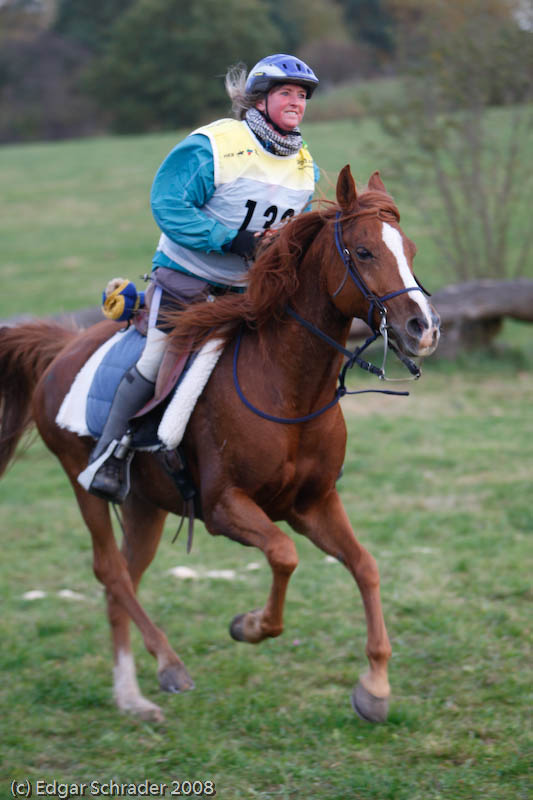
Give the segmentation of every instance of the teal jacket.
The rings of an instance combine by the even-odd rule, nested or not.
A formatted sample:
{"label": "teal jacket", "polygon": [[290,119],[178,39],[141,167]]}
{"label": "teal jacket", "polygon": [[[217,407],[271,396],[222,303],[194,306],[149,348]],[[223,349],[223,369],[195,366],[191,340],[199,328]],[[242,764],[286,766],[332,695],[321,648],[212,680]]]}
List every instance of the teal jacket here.
{"label": "teal jacket", "polygon": [[[151,205],[154,218],[161,231],[174,241],[187,248],[208,252],[224,253],[237,234],[237,230],[229,228],[202,212],[202,208],[215,192],[213,152],[209,139],[204,134],[191,134],[172,149],[159,168],[155,176],[151,191]],[[173,261],[160,250],[156,250],[153,260],[153,268],[164,266],[187,272],[185,268]],[[315,164],[315,183],[319,180],[320,172]]]}

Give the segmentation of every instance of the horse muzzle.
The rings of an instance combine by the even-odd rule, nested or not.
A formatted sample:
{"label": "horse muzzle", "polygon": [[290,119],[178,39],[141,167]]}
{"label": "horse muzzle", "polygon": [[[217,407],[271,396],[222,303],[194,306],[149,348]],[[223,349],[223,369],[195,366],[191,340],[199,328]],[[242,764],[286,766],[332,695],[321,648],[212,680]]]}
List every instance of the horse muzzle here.
{"label": "horse muzzle", "polygon": [[434,308],[430,307],[430,315],[418,313],[408,318],[404,325],[397,325],[391,320],[389,327],[389,333],[403,353],[408,356],[423,357],[431,355],[437,348],[440,337],[440,318]]}

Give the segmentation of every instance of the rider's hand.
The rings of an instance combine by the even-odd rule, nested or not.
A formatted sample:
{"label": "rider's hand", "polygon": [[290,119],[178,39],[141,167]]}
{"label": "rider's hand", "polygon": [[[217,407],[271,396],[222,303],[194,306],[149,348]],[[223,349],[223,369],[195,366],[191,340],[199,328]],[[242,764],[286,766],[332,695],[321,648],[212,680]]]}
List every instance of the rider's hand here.
{"label": "rider's hand", "polygon": [[232,241],[229,247],[229,252],[239,255],[245,258],[251,259],[253,258],[258,244],[260,240],[261,233],[243,230],[238,232],[236,236]]}

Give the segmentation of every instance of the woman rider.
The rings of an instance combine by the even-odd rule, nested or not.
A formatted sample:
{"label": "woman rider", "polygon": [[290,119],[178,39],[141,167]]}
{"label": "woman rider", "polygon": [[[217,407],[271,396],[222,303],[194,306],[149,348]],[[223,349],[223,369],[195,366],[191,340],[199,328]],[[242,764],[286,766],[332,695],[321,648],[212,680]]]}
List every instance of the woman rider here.
{"label": "woman rider", "polygon": [[247,75],[241,66],[228,70],[226,85],[236,119],[222,119],[197,129],[170,152],[156,174],[150,195],[153,215],[162,232],[153,260],[149,327],[144,350],[136,365],[126,373],[116,391],[107,421],[80,481],[90,492],[120,503],[128,491],[125,480],[125,448],[114,449],[127,431],[129,420],[152,396],[157,373],[163,356],[168,329],[158,314],[174,305],[205,300],[207,295],[242,290],[246,285],[246,273],[260,235],[273,225],[305,210],[312,196],[319,173],[298,129],[307,103],[318,83],[316,75],[304,62],[290,55],[276,54],[260,60]]}

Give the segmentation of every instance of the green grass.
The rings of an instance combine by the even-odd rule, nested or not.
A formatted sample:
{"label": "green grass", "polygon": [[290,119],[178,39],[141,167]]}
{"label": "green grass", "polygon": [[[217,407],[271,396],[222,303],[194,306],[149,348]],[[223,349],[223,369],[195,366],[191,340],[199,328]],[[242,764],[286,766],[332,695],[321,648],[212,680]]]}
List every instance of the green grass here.
{"label": "green grass", "polygon": [[[133,720],[115,711],[111,696],[111,656],[102,593],[91,573],[90,541],[60,467],[38,442],[22,454],[0,485],[0,517],[4,543],[0,568],[3,629],[0,733],[3,780],[122,781],[214,780],[221,798],[359,798],[366,800],[432,800],[438,798],[513,800],[530,797],[531,721],[531,529],[532,360],[526,351],[508,346],[503,354],[477,359],[467,371],[445,363],[430,363],[408,399],[368,395],[343,400],[350,433],[345,469],[339,488],[358,536],[377,558],[381,572],[384,609],[394,652],[390,667],[393,697],[388,723],[381,726],[364,725],[350,710],[349,693],[364,665],[364,615],[357,589],[342,566],[330,563],[305,540],[295,537],[301,561],[289,588],[284,636],[254,647],[232,642],[226,628],[234,614],[264,603],[270,575],[259,553],[208,536],[199,524],[192,554],[186,557],[183,540],[170,544],[178,520],[171,519],[156,558],[141,588],[141,601],[157,623],[163,626],[195,679],[196,691],[180,697],[159,694],[153,661],[134,634],[141,689],[164,708],[167,719],[160,727]],[[178,564],[197,569],[234,569],[238,580],[177,581],[167,571]],[[25,600],[22,595],[37,588],[46,593],[44,600]],[[83,595],[78,601],[57,596],[65,588]],[[368,385],[363,374],[352,379],[352,387]],[[245,567],[256,560],[262,568],[251,571]]]}

